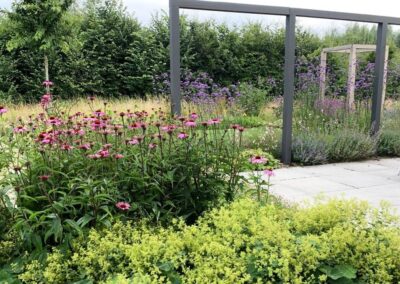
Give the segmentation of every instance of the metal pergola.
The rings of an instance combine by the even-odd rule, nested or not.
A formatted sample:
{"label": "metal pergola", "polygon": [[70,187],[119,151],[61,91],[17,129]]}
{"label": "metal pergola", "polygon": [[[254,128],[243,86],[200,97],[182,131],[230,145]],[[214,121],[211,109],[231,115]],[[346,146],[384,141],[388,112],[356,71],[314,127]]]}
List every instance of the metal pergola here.
{"label": "metal pergola", "polygon": [[382,108],[382,95],[384,87],[384,73],[386,42],[388,25],[400,25],[400,18],[339,12],[316,10],[282,7],[247,4],[193,0],[169,0],[170,32],[170,61],[171,83],[171,107],[172,113],[181,114],[180,75],[180,30],[179,13],[180,9],[187,9],[226,12],[284,16],[286,17],[285,52],[284,61],[284,94],[282,143],[282,162],[288,165],[291,161],[293,104],[295,88],[295,55],[296,39],[295,34],[296,18],[301,17],[374,23],[378,25],[377,34],[375,69],[375,76],[372,102],[371,131],[373,135],[379,131]]}

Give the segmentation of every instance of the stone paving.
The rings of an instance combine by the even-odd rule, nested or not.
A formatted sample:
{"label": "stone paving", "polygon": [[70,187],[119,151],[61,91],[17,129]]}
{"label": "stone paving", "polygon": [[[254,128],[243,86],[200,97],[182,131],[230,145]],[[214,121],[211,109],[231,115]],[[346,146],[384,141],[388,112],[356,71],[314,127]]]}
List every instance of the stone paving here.
{"label": "stone paving", "polygon": [[387,158],[389,159],[370,160],[368,161],[332,164],[317,166],[281,168],[275,171],[276,175],[271,178],[271,192],[279,196],[288,201],[296,201],[311,200],[315,197],[321,195],[328,197],[356,198],[367,201],[374,206],[379,206],[382,200],[389,201],[400,214],[400,158]]}

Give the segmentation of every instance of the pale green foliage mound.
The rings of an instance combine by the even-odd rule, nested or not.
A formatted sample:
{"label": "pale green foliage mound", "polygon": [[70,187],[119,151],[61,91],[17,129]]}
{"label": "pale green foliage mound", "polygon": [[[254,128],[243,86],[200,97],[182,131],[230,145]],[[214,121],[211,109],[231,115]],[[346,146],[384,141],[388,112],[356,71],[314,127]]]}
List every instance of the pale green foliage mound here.
{"label": "pale green foliage mound", "polygon": [[275,205],[261,206],[256,202],[248,199],[241,199],[228,206],[210,212],[195,225],[189,226],[177,221],[168,228],[151,228],[146,225],[135,226],[118,223],[110,230],[100,231],[92,231],[87,239],[77,241],[71,254],[66,256],[58,250],[49,255],[46,266],[42,267],[37,263],[32,263],[21,277],[25,282],[68,283],[84,279],[104,283],[398,283],[400,279],[400,233],[399,220],[391,215],[386,207],[376,211],[363,202],[337,200],[333,200],[306,208],[283,208]]}

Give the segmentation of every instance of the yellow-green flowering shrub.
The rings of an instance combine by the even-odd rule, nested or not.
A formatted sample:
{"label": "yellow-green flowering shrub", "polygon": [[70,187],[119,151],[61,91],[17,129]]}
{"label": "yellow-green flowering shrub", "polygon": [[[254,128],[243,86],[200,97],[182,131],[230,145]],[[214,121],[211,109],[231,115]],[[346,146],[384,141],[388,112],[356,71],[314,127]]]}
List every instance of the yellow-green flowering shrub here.
{"label": "yellow-green flowering shrub", "polygon": [[[72,252],[66,254],[57,250],[50,254],[46,263],[39,270],[35,264],[33,270],[28,268],[20,278],[27,283],[69,283],[85,279],[97,283],[336,283],[354,283],[359,280],[363,283],[398,283],[400,279],[400,224],[398,219],[389,213],[389,208],[372,209],[366,203],[355,201],[333,200],[305,208],[284,208],[276,205],[260,206],[257,202],[247,199],[241,199],[227,206],[208,213],[194,225],[188,226],[178,221],[167,228],[155,228],[145,224],[137,225],[117,223],[112,229],[101,231],[92,230],[87,238],[78,240],[74,243]],[[43,272],[38,277],[38,270]]]}

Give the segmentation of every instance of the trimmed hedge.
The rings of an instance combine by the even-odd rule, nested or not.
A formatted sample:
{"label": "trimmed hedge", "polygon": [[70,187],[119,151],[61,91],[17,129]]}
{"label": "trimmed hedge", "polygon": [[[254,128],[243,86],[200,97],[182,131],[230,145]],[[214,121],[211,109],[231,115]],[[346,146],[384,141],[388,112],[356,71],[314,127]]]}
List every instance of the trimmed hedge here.
{"label": "trimmed hedge", "polygon": [[97,231],[93,230],[87,238],[75,241],[72,252],[65,254],[57,250],[48,256],[47,263],[43,266],[36,262],[31,263],[19,278],[27,283],[41,282],[48,283],[68,283],[85,280],[79,283],[261,283],[398,283],[400,279],[400,237],[399,220],[391,215],[388,208],[372,209],[366,203],[353,201],[333,200],[306,208],[283,208],[277,205],[261,206],[256,202],[248,199],[241,199],[228,206],[211,211],[195,225],[189,226],[177,221],[168,228],[152,227],[145,224],[134,226],[130,224],[117,223],[111,230]]}

